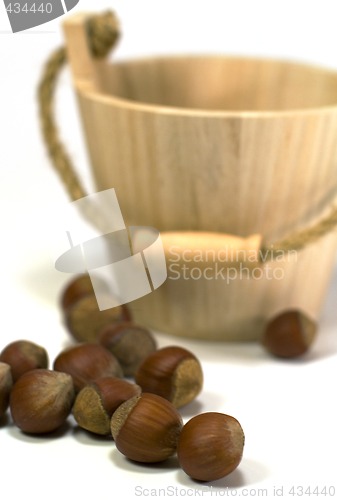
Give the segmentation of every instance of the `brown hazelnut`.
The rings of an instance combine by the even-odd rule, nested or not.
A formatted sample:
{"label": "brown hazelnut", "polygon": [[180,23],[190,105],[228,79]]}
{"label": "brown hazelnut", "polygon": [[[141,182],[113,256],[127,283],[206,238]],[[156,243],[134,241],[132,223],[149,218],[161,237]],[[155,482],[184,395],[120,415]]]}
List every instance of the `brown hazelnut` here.
{"label": "brown hazelnut", "polygon": [[302,312],[297,310],[290,310],[281,313],[270,320],[267,325],[262,338],[262,343],[267,351],[277,357],[288,358],[293,358],[302,355],[308,351],[317,333],[317,324],[310,318]]}
{"label": "brown hazelnut", "polygon": [[173,405],[169,401],[154,394],[143,393],[142,395],[134,397],[122,404],[114,413],[111,420],[111,432],[116,444],[117,449],[128,458],[132,460],[147,463],[163,461],[175,453],[178,439],[182,426],[182,420],[180,415]]}
{"label": "brown hazelnut", "polygon": [[102,346],[92,343],[82,343],[69,348],[61,352],[54,361],[54,370],[66,373],[72,376],[75,388],[77,392],[87,385],[99,378],[106,377],[123,377],[123,372],[116,358],[107,350]]}
{"label": "brown hazelnut", "polygon": [[14,382],[27,371],[37,369],[39,368],[44,369],[48,368],[49,359],[46,350],[42,347],[28,340],[18,340],[7,345],[0,354],[0,361],[8,364],[11,368],[13,380]]}
{"label": "brown hazelnut", "polygon": [[[60,299],[60,303],[61,307],[64,311],[70,306],[77,302],[80,298],[86,295],[94,294],[94,290],[90,276],[87,274],[76,275],[70,282],[68,282],[61,293]],[[107,292],[108,292],[108,285],[101,280],[101,288]]]}
{"label": "brown hazelnut", "polygon": [[9,398],[13,383],[10,366],[8,364],[0,362],[0,419],[4,415],[9,405]]}
{"label": "brown hazelnut", "polygon": [[169,346],[158,350],[148,356],[140,366],[135,376],[136,383],[141,387],[143,392],[150,392],[161,396],[172,402],[173,405],[178,408],[192,401],[201,391],[203,383],[203,372],[200,363],[194,354],[184,348],[177,346]]}
{"label": "brown hazelnut", "polygon": [[124,322],[117,324],[109,324],[104,327],[100,333],[98,339],[99,343],[109,350],[118,360],[123,370],[125,376],[134,376],[139,366],[150,354],[156,350],[156,342],[150,331],[131,322]]}
{"label": "brown hazelnut", "polygon": [[42,369],[26,372],[14,385],[10,397],[10,409],[14,423],[24,432],[36,434],[47,433],[56,430],[64,423],[70,412],[73,404],[75,393],[72,379],[68,374]]}
{"label": "brown hazelnut", "polygon": [[74,303],[67,308],[65,312],[65,323],[68,330],[75,339],[80,342],[97,342],[98,333],[106,324],[129,320],[132,318],[126,305],[121,305],[108,309],[100,311],[94,294],[88,294],[82,296]]}
{"label": "brown hazelnut", "polygon": [[122,403],[135,396],[140,395],[141,390],[139,386],[128,381],[113,377],[107,377],[98,379],[93,383],[84,387],[78,394],[75,401],[72,412],[75,419],[80,427],[94,433],[102,435],[107,435],[111,434],[111,429],[110,424],[112,415]]}
{"label": "brown hazelnut", "polygon": [[194,479],[201,481],[211,481],[219,479],[227,475],[237,468],[242,458],[244,445],[244,434],[240,424],[236,419],[231,416],[215,412],[210,412],[197,415],[187,422],[181,431],[178,442],[177,451],[179,463],[184,472]]}

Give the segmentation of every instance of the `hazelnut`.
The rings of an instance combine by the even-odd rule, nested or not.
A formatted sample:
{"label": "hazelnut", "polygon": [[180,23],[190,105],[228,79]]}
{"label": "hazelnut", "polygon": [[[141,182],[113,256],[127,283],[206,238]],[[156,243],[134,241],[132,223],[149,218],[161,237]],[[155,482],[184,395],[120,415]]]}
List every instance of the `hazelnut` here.
{"label": "hazelnut", "polygon": [[[64,288],[61,293],[60,299],[60,303],[61,307],[64,311],[70,306],[77,302],[77,300],[86,295],[94,294],[94,290],[90,276],[87,274],[82,274],[74,277]],[[101,280],[101,284],[102,290],[108,291],[108,287],[106,283]]]}
{"label": "hazelnut", "polygon": [[180,415],[173,405],[165,399],[154,394],[144,393],[142,395],[134,397],[122,404],[114,413],[111,420],[111,432],[116,444],[117,449],[128,458],[132,460],[147,463],[163,461],[175,453],[178,439],[182,426],[182,420]]}
{"label": "hazelnut", "polygon": [[118,305],[112,308],[100,311],[94,294],[88,294],[82,296],[74,303],[65,310],[65,324],[71,335],[79,342],[93,342],[97,341],[98,332],[108,323],[114,323],[122,321],[130,320],[130,314],[128,308],[124,305]]}
{"label": "hazelnut", "polygon": [[0,354],[0,361],[8,364],[11,368],[13,380],[14,382],[18,380],[21,375],[30,370],[38,369],[39,368],[44,369],[48,368],[49,359],[46,350],[42,347],[28,340],[18,340],[7,345]]}
{"label": "hazelnut", "polygon": [[139,386],[118,378],[112,377],[99,378],[93,383],[84,387],[78,394],[75,401],[72,412],[75,419],[80,427],[94,433],[102,435],[107,435],[111,434],[110,422],[112,415],[122,403],[135,396],[140,395],[141,391]]}
{"label": "hazelnut", "polygon": [[179,463],[184,472],[194,479],[201,481],[211,481],[219,479],[231,473],[239,464],[242,458],[244,443],[244,434],[240,424],[236,419],[231,416],[215,412],[210,412],[197,415],[187,422],[181,431],[178,442],[177,451]]}
{"label": "hazelnut", "polygon": [[69,348],[61,352],[54,361],[54,370],[67,373],[72,376],[75,388],[77,392],[87,385],[99,378],[106,377],[123,377],[123,372],[116,358],[107,350],[102,346],[92,343],[82,343]]}
{"label": "hazelnut", "polygon": [[131,322],[124,322],[117,324],[109,324],[104,327],[99,335],[98,339],[99,343],[109,350],[118,360],[123,370],[125,376],[134,376],[139,366],[150,354],[156,350],[156,342],[150,331]]}
{"label": "hazelnut", "polygon": [[14,423],[24,432],[36,434],[47,433],[56,430],[64,423],[70,412],[73,404],[75,392],[72,379],[68,374],[42,369],[38,369],[27,372],[14,384],[10,397],[10,409]]}
{"label": "hazelnut", "polygon": [[262,343],[267,351],[277,357],[288,358],[296,357],[302,355],[307,352],[313,341],[317,332],[317,327],[316,323],[302,312],[297,310],[290,310],[282,313],[271,319],[268,323],[262,338]]}
{"label": "hazelnut", "polygon": [[5,363],[0,362],[0,419],[4,415],[9,405],[9,398],[12,387],[13,382],[12,378],[11,369],[9,365]]}
{"label": "hazelnut", "polygon": [[203,373],[200,363],[194,354],[181,347],[175,346],[170,346],[158,350],[148,356],[140,366],[135,376],[136,383],[141,387],[143,392],[153,393],[161,396],[172,402],[173,405],[178,408],[190,402],[200,393],[203,383]]}

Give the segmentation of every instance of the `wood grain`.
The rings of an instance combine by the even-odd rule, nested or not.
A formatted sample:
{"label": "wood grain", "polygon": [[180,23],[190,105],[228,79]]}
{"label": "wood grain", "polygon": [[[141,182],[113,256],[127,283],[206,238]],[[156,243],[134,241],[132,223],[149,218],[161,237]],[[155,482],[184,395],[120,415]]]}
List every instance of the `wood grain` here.
{"label": "wood grain", "polygon": [[[82,39],[85,35],[83,24],[72,25],[70,16],[67,21],[66,36],[75,85],[97,191],[114,187],[127,225],[152,225],[162,232],[166,249],[175,242],[175,234],[180,231],[230,234],[245,238],[253,234],[261,234],[264,242],[272,242],[317,220],[332,202],[337,192],[337,72],[287,61],[217,56],[177,56],[117,62],[93,62]],[[274,278],[249,279],[243,275],[234,280],[224,279],[173,280],[171,274],[165,284],[153,293],[131,304],[136,320],[151,327],[181,336],[219,340],[251,340],[259,338],[267,317],[285,308],[300,308],[315,318],[319,316],[335,260],[337,237],[335,231],[296,255],[284,255],[282,260],[261,266],[265,274],[268,270]],[[207,239],[206,245],[219,247],[213,236]],[[186,241],[186,248],[194,248],[195,240]],[[81,56],[85,64],[81,72]]]}

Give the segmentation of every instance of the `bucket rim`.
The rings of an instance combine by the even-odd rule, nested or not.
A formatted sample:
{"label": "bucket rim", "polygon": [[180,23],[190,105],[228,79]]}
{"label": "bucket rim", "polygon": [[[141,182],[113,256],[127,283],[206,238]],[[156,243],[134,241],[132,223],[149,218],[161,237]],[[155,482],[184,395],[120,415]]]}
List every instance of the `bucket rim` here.
{"label": "bucket rim", "polygon": [[[317,114],[334,114],[337,110],[337,98],[335,104],[328,104],[284,109],[238,110],[215,109],[187,107],[153,103],[125,98],[96,89],[92,81],[75,80],[74,85],[83,97],[99,102],[132,111],[164,115],[211,118],[254,118],[254,119],[302,116]],[[185,53],[181,54],[169,54],[123,58],[98,62],[97,65],[106,66],[125,66],[150,62],[194,60],[211,59],[221,59],[242,62],[247,61],[261,63],[279,64],[283,66],[296,67],[306,70],[313,70],[331,77],[335,77],[337,86],[337,69],[316,63],[276,57],[268,57],[213,53],[195,54]]]}

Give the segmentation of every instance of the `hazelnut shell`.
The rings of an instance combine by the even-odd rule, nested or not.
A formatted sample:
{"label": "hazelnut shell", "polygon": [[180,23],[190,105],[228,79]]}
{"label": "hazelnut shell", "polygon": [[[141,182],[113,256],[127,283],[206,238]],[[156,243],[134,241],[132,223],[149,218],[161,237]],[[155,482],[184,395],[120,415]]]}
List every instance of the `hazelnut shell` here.
{"label": "hazelnut shell", "polygon": [[110,423],[112,415],[122,403],[135,396],[140,395],[141,391],[139,386],[122,379],[113,377],[107,377],[98,379],[93,383],[84,387],[78,394],[75,401],[72,412],[76,421],[80,427],[94,433],[102,435],[107,435],[111,434],[111,430]]}
{"label": "hazelnut shell", "polygon": [[[95,294],[91,279],[88,274],[82,274],[76,276],[69,282],[66,285],[62,291],[60,298],[60,302],[61,308],[65,311],[71,306],[76,303],[79,299],[86,295]],[[109,292],[108,287],[106,283],[101,280],[101,285],[102,291]]]}
{"label": "hazelnut shell", "polygon": [[0,354],[0,361],[8,364],[11,368],[13,380],[14,382],[18,380],[20,376],[28,371],[40,368],[43,369],[47,369],[49,363],[48,354],[44,348],[28,340],[17,340],[7,345]]}
{"label": "hazelnut shell", "polygon": [[121,365],[125,376],[133,377],[141,364],[150,354],[156,350],[157,346],[156,342],[150,331],[131,322],[122,322],[117,324],[112,323],[105,326],[100,333],[98,339],[99,343],[109,350],[117,358]]}
{"label": "hazelnut shell", "polygon": [[317,323],[300,311],[296,310],[290,310],[282,313],[271,319],[268,323],[262,338],[262,344],[268,352],[277,357],[284,358],[294,358],[302,355],[306,353],[312,344],[317,334]]}
{"label": "hazelnut shell", "polygon": [[114,413],[111,420],[111,432],[116,444],[117,449],[128,458],[135,461],[146,463],[150,463],[163,461],[175,453],[178,439],[182,426],[182,420],[180,415],[176,409],[169,401],[154,394],[143,393],[142,395],[132,398],[121,405]]}
{"label": "hazelnut shell", "polygon": [[14,385],[10,397],[10,409],[14,423],[24,432],[36,434],[48,433],[57,429],[64,423],[70,412],[73,404],[75,394],[72,379],[68,374],[42,369],[26,372]]}
{"label": "hazelnut shell", "polygon": [[56,358],[53,365],[54,370],[64,372],[72,376],[74,382],[75,390],[78,392],[85,386],[102,377],[123,377],[123,372],[116,358],[106,349],[102,346],[92,343],[83,343],[71,347],[61,352]]}
{"label": "hazelnut shell", "polygon": [[0,362],[0,419],[4,415],[9,405],[9,398],[13,383],[10,365]]}
{"label": "hazelnut shell", "polygon": [[149,355],[140,366],[136,373],[135,378],[137,384],[141,386],[143,392],[153,393],[163,397],[172,402],[173,405],[178,408],[191,402],[199,394],[202,389],[203,383],[203,373],[201,365],[196,356],[189,351],[179,346],[169,346],[158,350]]}
{"label": "hazelnut shell", "polygon": [[79,342],[96,342],[100,331],[106,324],[115,323],[122,321],[130,320],[130,314],[126,305],[118,305],[112,308],[103,310],[99,310],[96,298],[94,294],[85,294],[66,309],[64,319],[65,317],[65,324],[70,334]]}
{"label": "hazelnut shell", "polygon": [[225,414],[214,412],[209,412],[195,416],[185,424],[180,434],[178,442],[177,451],[178,460],[181,467],[187,475],[196,480],[203,481],[213,481],[221,478],[229,474],[236,469],[242,459],[245,437],[240,423],[233,417]]}

